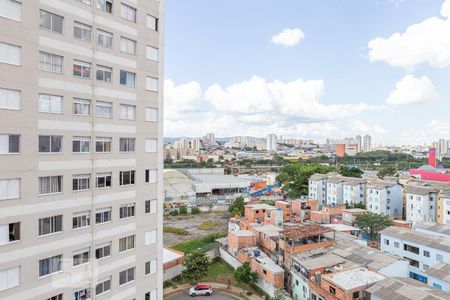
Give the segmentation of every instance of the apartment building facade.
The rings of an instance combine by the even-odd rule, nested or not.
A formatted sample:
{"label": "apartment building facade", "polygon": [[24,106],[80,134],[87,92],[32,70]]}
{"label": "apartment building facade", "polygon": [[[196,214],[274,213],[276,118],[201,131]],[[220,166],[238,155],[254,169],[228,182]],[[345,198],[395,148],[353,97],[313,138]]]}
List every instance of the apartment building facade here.
{"label": "apartment building facade", "polygon": [[310,200],[311,199],[315,199],[318,201],[318,205],[320,206],[328,204],[327,203],[327,176],[322,174],[313,174],[309,179],[308,192]]}
{"label": "apartment building facade", "polygon": [[406,208],[406,220],[410,222],[414,225],[418,222],[427,221],[436,222],[437,202],[438,190],[434,188],[430,187],[413,187],[407,186],[405,191],[406,203],[405,210]]}
{"label": "apartment building facade", "polygon": [[366,199],[367,203],[366,208],[369,212],[386,215],[392,218],[397,216],[401,216],[402,214],[403,190],[402,186],[395,182],[376,180],[367,184]]}
{"label": "apartment building facade", "polygon": [[163,29],[164,1],[110,0],[0,0],[0,165],[0,299],[147,299],[162,299],[162,207],[162,127]]}

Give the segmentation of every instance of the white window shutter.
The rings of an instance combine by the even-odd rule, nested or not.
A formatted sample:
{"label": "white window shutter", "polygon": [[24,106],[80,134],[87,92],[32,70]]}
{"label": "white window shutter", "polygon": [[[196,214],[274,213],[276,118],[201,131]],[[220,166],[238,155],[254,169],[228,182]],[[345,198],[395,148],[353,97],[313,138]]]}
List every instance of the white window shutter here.
{"label": "white window shutter", "polygon": [[20,179],[10,179],[8,183],[8,198],[11,199],[15,199],[20,198]]}
{"label": "white window shutter", "polygon": [[0,135],[0,154],[5,154],[9,153],[9,135],[5,134],[4,135]]}
{"label": "white window shutter", "polygon": [[151,231],[147,232],[145,234],[145,245],[149,245],[157,243],[156,242],[156,230]]}
{"label": "white window shutter", "polygon": [[150,91],[158,91],[158,78],[151,77],[147,76],[146,79],[146,89]]}
{"label": "white window shutter", "polygon": [[147,107],[146,110],[146,121],[151,122],[157,122],[158,118],[158,110],[155,108],[151,108]]}
{"label": "white window shutter", "polygon": [[0,225],[0,245],[3,245],[9,243],[9,224],[4,224],[6,225]]}
{"label": "white window shutter", "polygon": [[157,291],[156,289],[152,291],[150,293],[150,300],[157,300]]}
{"label": "white window shutter", "polygon": [[158,261],[154,260],[150,262],[150,274],[152,274],[156,273],[157,269],[156,271],[157,267],[157,262]]}

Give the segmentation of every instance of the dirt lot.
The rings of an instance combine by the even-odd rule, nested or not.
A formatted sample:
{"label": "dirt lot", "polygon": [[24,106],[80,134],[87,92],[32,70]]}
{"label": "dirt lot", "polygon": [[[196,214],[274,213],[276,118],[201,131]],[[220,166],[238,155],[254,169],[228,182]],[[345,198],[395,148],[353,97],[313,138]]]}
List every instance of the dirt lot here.
{"label": "dirt lot", "polygon": [[[174,245],[183,241],[194,239],[199,237],[206,236],[212,233],[221,232],[227,231],[227,225],[229,217],[228,213],[222,212],[216,212],[212,213],[203,213],[199,215],[194,215],[171,217],[164,217],[164,226],[168,226],[183,229],[185,229],[188,233],[187,235],[183,235],[171,233],[164,233],[164,246],[170,247]],[[213,224],[210,226],[206,226],[208,229],[201,230],[197,226],[207,221],[211,221],[207,223]]]}

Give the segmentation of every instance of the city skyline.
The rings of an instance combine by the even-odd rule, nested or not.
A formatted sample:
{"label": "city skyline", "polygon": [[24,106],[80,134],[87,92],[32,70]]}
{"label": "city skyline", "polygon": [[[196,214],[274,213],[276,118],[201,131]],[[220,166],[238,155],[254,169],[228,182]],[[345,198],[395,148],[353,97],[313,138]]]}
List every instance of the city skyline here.
{"label": "city skyline", "polygon": [[[369,134],[380,144],[424,144],[440,138],[449,139],[450,125],[446,120],[445,113],[450,108],[447,100],[450,92],[445,83],[449,75],[446,43],[441,42],[449,31],[448,2],[440,1],[385,1],[373,2],[333,1],[328,4],[288,2],[282,8],[273,3],[257,4],[251,1],[240,5],[239,13],[235,11],[236,3],[232,2],[211,4],[206,1],[191,3],[172,1],[168,3],[167,56],[165,92],[165,136],[201,136],[204,131],[213,131],[218,136],[244,135],[263,137],[272,132],[287,138],[301,137],[323,140],[328,137],[354,136],[360,133]],[[431,47],[426,46],[431,43],[421,36],[428,37],[437,42]],[[173,28],[184,27],[182,35]],[[235,16],[233,23],[228,23],[229,15]],[[416,51],[406,51],[410,46]],[[205,29],[203,23],[209,24]]]}

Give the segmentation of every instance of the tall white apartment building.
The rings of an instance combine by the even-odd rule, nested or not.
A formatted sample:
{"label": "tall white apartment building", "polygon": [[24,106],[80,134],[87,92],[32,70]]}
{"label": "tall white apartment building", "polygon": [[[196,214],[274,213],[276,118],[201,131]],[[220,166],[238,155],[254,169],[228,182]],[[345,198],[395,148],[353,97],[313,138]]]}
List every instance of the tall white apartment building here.
{"label": "tall white apartment building", "polygon": [[48,299],[52,300],[121,299],[153,300],[162,299],[162,128],[163,28],[164,0],[0,0],[0,292],[0,299]]}
{"label": "tall white apartment building", "polygon": [[356,204],[365,204],[366,182],[365,180],[356,178],[346,178],[346,179],[343,183],[343,201],[342,199],[343,204],[348,204],[352,206]]}
{"label": "tall white apartment building", "polygon": [[345,178],[341,176],[332,176],[334,177],[329,177],[327,183],[327,195],[326,193],[327,201],[327,205],[334,205],[332,206],[343,204],[343,184],[345,180]]}
{"label": "tall white apartment building", "polygon": [[309,179],[308,190],[309,198],[311,199],[315,199],[319,202],[318,203],[319,206],[326,205],[327,197],[327,182],[328,178],[327,175],[321,174],[313,174]]}
{"label": "tall white apartment building", "polygon": [[278,144],[277,135],[273,134],[269,134],[266,139],[266,147],[267,151],[272,152],[276,152],[277,148],[277,142]]}
{"label": "tall white apartment building", "polygon": [[402,186],[395,182],[386,181],[380,180],[375,180],[375,181],[367,183],[366,187],[366,209],[373,213],[379,214],[383,214],[392,217],[399,216],[403,215],[402,214],[403,190]]}
{"label": "tall white apartment building", "polygon": [[410,222],[414,225],[418,222],[426,221],[437,222],[437,202],[438,190],[434,188],[430,187],[406,186],[405,196],[406,198],[406,220]]}

